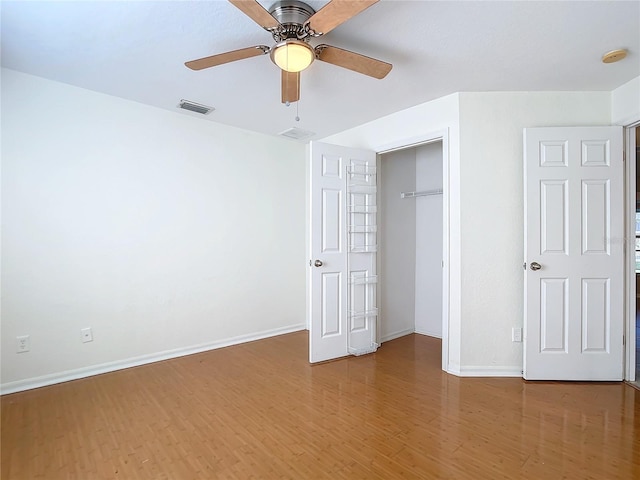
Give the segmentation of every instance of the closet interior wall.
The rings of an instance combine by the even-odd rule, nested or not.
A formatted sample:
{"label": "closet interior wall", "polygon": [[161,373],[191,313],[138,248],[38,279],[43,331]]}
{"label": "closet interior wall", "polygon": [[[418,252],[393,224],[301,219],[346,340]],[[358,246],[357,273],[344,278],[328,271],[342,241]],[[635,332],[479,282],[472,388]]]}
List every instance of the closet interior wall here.
{"label": "closet interior wall", "polygon": [[380,155],[378,180],[379,244],[378,262],[379,282],[379,341],[384,342],[413,332],[441,338],[442,334],[442,194],[402,198],[401,194],[407,192],[427,192],[442,190],[442,169],[443,163],[441,142],[429,144]]}

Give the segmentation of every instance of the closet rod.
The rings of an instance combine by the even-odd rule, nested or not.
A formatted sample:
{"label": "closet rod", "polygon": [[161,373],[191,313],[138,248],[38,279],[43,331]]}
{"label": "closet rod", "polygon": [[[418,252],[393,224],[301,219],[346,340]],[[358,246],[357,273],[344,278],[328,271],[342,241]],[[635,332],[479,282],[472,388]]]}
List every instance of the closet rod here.
{"label": "closet rod", "polygon": [[436,190],[423,191],[411,192],[402,192],[401,194],[401,198],[410,198],[422,196],[440,195],[444,193],[442,189],[438,189]]}

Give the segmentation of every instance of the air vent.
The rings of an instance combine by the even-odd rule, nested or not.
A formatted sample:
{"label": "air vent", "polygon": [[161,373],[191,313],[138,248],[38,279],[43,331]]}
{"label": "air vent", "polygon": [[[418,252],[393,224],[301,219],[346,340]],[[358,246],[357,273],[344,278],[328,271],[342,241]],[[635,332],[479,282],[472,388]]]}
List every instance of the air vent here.
{"label": "air vent", "polygon": [[179,108],[191,111],[197,113],[205,115],[211,113],[215,108],[193,102],[188,100],[182,99],[178,106]]}
{"label": "air vent", "polygon": [[297,140],[301,140],[311,137],[316,133],[293,127],[282,132],[278,135]]}

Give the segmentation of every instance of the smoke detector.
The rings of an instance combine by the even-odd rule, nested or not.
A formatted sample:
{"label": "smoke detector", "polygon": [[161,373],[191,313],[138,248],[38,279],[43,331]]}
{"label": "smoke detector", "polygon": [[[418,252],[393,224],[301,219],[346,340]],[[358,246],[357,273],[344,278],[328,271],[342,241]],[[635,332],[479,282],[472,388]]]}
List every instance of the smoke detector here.
{"label": "smoke detector", "polygon": [[617,49],[604,54],[602,58],[602,62],[608,64],[617,62],[625,58],[627,54],[627,49]]}

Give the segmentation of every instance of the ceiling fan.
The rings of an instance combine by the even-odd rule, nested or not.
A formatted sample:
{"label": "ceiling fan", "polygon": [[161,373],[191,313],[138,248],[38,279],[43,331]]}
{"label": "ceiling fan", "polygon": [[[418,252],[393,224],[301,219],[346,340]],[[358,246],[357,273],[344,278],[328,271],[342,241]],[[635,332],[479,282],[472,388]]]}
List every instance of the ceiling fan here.
{"label": "ceiling fan", "polygon": [[391,64],[333,46],[321,44],[314,47],[309,44],[310,39],[322,36],[380,0],[331,0],[317,12],[308,5],[298,0],[286,0],[278,1],[271,6],[268,11],[256,0],[228,0],[235,6],[270,33],[276,43],[272,46],[260,45],[227,52],[186,62],[185,65],[192,70],[199,70],[243,59],[270,53],[271,60],[281,69],[282,95],[282,103],[297,102],[300,97],[300,72],[306,68],[316,59],[379,79],[384,78],[392,68]]}

